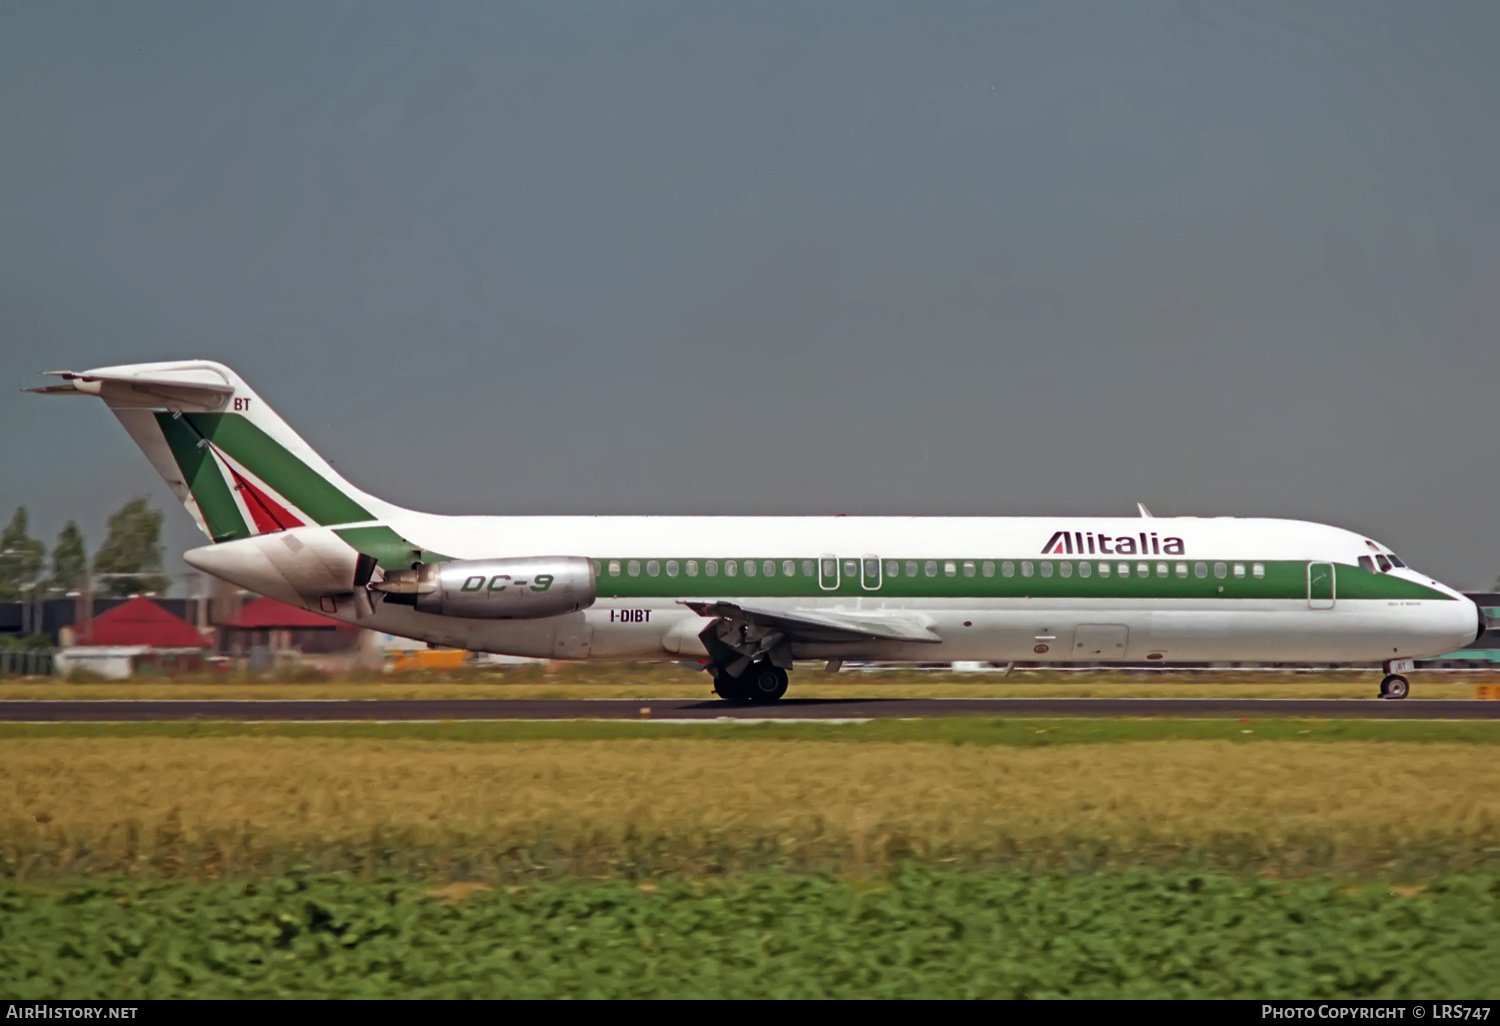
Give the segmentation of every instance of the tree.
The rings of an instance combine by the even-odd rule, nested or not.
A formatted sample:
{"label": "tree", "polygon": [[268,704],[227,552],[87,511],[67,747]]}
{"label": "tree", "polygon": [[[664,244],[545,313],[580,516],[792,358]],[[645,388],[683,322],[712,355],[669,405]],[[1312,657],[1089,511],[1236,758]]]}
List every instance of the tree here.
{"label": "tree", "polygon": [[99,576],[100,591],[107,595],[119,597],[145,593],[159,593],[165,591],[171,582],[162,573],[162,547],[159,540],[162,518],[161,511],[150,508],[146,498],[138,498],[127,503],[109,517],[106,539],[94,558],[94,573]]}
{"label": "tree", "polygon": [[0,534],[0,600],[13,602],[31,599],[40,576],[45,556],[45,547],[42,542],[28,535],[28,517],[24,507],[18,507],[10,522]]}
{"label": "tree", "polygon": [[83,536],[76,523],[69,521],[59,535],[52,553],[52,570],[49,589],[64,594],[81,590],[87,570],[87,554]]}

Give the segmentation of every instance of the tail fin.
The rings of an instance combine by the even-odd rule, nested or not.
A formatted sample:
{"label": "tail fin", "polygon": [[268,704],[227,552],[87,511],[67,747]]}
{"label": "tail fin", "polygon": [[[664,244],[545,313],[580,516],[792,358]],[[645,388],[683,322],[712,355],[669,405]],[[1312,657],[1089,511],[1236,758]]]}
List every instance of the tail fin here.
{"label": "tail fin", "polygon": [[90,394],[103,399],[211,540],[216,543],[303,526],[352,524],[384,519],[404,511],[351,486],[228,367],[211,361],[175,361],[107,367],[81,372],[51,372],[64,383],[30,390],[46,394]]}

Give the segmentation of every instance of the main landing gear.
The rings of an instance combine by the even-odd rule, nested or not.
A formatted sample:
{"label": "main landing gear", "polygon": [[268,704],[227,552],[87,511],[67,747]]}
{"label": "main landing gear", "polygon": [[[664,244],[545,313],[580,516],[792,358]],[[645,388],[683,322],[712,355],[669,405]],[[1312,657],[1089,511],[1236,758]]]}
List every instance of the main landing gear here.
{"label": "main landing gear", "polygon": [[787,691],[789,680],[787,671],[764,660],[752,663],[738,677],[732,677],[721,670],[716,670],[714,677],[714,690],[722,698],[733,703],[760,702],[773,702],[779,700]]}

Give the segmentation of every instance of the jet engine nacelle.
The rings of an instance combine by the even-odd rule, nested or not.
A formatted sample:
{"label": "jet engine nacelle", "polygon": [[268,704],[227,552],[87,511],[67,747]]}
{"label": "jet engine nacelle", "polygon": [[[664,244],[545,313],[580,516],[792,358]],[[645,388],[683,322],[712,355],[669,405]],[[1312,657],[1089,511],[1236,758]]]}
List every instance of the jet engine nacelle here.
{"label": "jet engine nacelle", "polygon": [[596,597],[595,575],[590,560],[580,557],[526,557],[520,558],[456,561],[427,564],[417,569],[388,573],[383,581],[370,584],[371,589],[388,594],[387,601],[414,605],[419,611],[445,616],[485,619],[528,619],[561,615],[591,606]]}

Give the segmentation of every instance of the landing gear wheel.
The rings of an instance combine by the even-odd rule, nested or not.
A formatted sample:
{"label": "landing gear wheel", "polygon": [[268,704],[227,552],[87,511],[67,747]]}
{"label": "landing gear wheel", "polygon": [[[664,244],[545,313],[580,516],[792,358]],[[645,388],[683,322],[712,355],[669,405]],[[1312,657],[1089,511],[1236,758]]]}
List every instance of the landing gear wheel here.
{"label": "landing gear wheel", "polygon": [[714,690],[723,699],[731,703],[742,704],[751,700],[745,677],[737,678],[731,677],[723,673],[714,675]]}
{"label": "landing gear wheel", "polygon": [[788,689],[789,681],[787,671],[765,662],[753,664],[741,679],[747,686],[750,701],[761,703],[778,701]]}
{"label": "landing gear wheel", "polygon": [[1380,697],[1395,700],[1405,699],[1409,695],[1410,687],[1409,681],[1403,676],[1393,674],[1385,677],[1382,681],[1380,687]]}

